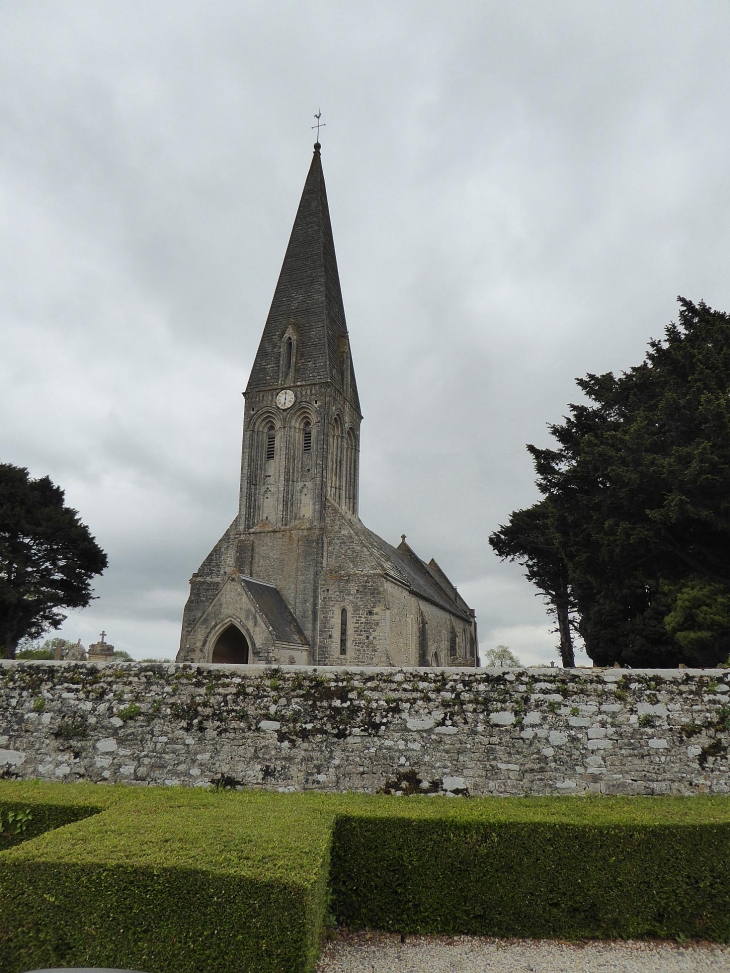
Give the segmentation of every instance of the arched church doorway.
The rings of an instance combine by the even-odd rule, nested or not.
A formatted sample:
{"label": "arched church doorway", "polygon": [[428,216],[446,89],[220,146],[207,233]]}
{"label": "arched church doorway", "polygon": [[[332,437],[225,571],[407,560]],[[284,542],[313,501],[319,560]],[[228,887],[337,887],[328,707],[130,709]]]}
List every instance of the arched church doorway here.
{"label": "arched church doorway", "polygon": [[216,640],[211,657],[211,663],[234,664],[247,664],[249,660],[249,644],[242,632],[234,625],[230,623],[221,633]]}

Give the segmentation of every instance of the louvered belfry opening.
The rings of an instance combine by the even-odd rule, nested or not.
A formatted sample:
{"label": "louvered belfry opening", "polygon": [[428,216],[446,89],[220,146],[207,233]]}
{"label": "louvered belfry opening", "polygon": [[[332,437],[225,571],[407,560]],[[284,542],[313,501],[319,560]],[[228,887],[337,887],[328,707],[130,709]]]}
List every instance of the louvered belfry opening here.
{"label": "louvered belfry opening", "polygon": [[347,631],[348,619],[346,607],[341,609],[340,640],[340,655],[347,655]]}
{"label": "louvered belfry opening", "polygon": [[274,426],[270,425],[267,429],[266,442],[266,460],[269,461],[275,459],[276,443],[276,432]]}
{"label": "louvered belfry opening", "polygon": [[312,429],[311,424],[308,420],[304,422],[303,429],[303,452],[311,452],[312,446]]}

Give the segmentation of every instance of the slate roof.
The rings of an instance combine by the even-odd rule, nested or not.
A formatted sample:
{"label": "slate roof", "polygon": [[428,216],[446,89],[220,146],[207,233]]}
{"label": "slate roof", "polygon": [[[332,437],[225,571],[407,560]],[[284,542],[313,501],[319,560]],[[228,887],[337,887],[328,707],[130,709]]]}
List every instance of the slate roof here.
{"label": "slate roof", "polygon": [[278,642],[308,646],[308,642],[295,617],[283,597],[275,586],[246,577],[241,576],[240,580],[257,606],[268,622]]}
{"label": "slate roof", "polygon": [[432,558],[425,567],[436,581],[459,606],[465,611],[470,612],[469,606],[435,560]]}
{"label": "slate roof", "polygon": [[[249,380],[246,392],[278,387],[281,346],[286,331],[293,322],[297,330],[298,345],[294,386],[330,381],[344,392],[340,370],[340,358],[343,348],[347,348],[347,329],[319,147],[316,145],[271,305]],[[360,413],[360,408],[351,354],[349,358],[349,399]]]}
{"label": "slate roof", "polygon": [[437,581],[435,574],[415,553],[404,541],[396,548],[367,528],[359,522],[358,526],[379,554],[384,565],[395,578],[408,586],[417,594],[451,613],[469,621],[473,618],[471,611],[440,569],[438,569],[456,595],[455,599],[448,590]]}

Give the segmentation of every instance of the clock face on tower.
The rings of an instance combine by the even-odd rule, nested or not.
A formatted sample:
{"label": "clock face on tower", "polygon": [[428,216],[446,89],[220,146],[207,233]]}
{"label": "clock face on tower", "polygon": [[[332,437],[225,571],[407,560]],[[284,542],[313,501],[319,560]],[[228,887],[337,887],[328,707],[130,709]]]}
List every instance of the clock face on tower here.
{"label": "clock face on tower", "polygon": [[293,391],[286,389],[279,392],[276,398],[276,403],[279,408],[283,410],[289,409],[294,404],[295,398]]}

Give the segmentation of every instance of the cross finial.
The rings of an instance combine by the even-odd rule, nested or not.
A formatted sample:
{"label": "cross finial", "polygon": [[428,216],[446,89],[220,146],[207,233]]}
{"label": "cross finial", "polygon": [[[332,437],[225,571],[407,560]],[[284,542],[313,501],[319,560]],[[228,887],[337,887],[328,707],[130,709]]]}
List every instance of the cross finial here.
{"label": "cross finial", "polygon": [[326,127],[326,123],[321,123],[321,108],[314,116],[317,120],[317,124],[315,126],[311,126],[312,129],[317,128],[317,140],[314,148],[320,148],[320,143],[319,139],[320,135],[320,127]]}
{"label": "cross finial", "polygon": [[104,643],[106,634],[108,634],[106,632],[102,630],[102,631],[100,634],[100,636],[102,644]]}

